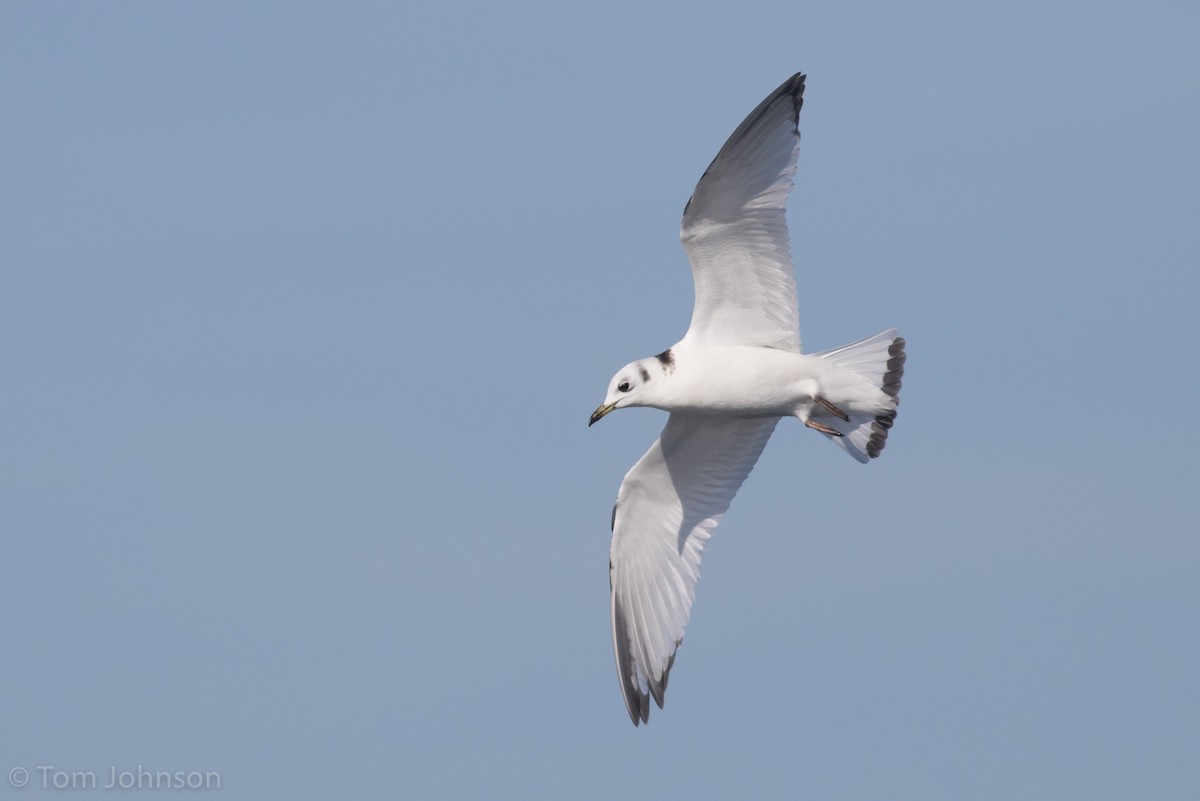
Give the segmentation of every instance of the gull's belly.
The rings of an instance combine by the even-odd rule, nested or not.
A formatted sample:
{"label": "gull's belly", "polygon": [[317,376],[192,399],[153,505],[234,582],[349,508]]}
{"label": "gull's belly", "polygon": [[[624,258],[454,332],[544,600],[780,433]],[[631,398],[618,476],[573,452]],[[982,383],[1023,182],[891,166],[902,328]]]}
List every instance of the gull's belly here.
{"label": "gull's belly", "polygon": [[670,409],[680,411],[727,414],[741,416],[790,416],[800,404],[810,403],[818,386],[817,375],[824,360],[816,357],[768,348],[732,347],[712,349],[680,359],[679,369],[673,377],[677,393]]}

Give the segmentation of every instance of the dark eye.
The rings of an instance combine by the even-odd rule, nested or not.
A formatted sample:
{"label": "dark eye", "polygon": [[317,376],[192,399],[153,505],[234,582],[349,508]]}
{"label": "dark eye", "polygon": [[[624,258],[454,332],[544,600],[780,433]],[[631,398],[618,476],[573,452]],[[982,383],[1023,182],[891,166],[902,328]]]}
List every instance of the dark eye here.
{"label": "dark eye", "polygon": [[617,387],[618,391],[623,392],[629,392],[631,389],[631,384],[627,381],[622,381]]}

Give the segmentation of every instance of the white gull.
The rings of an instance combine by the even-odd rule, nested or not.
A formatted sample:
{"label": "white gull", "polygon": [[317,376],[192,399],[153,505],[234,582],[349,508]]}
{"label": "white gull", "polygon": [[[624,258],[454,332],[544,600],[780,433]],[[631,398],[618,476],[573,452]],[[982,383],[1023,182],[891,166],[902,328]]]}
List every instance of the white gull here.
{"label": "white gull", "polygon": [[646,405],[671,412],[661,436],[623,478],[613,512],[610,563],[612,637],[621,692],[633,723],[648,722],[651,696],[661,709],[669,673],[689,619],[704,547],[782,417],[796,417],[863,463],[880,454],[894,420],[905,359],[905,341],[891,329],[834,350],[810,354],[801,353],[796,286],[784,209],[800,151],[798,124],[806,77],[797,73],[769,95],[736,129],[701,178],[684,211],[680,236],[694,274],[696,306],[685,338],[661,354],[629,363],[612,378],[603,404],[591,415],[589,426],[615,409]]}

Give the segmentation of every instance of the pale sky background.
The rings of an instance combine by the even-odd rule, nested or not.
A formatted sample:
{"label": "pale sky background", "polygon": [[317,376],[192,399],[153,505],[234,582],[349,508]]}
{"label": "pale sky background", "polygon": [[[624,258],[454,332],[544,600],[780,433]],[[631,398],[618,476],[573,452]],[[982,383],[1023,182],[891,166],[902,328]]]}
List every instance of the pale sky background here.
{"label": "pale sky background", "polygon": [[[37,771],[219,771],[224,799],[999,799],[1176,800],[1200,798],[1200,527],[1197,523],[1200,251],[1200,4],[1193,2],[948,2],[408,3],[10,2],[0,7],[0,769],[31,772],[21,791],[0,777],[0,797],[51,798]],[[828,349],[894,324],[910,343],[900,415],[884,456],[864,468],[797,423],[781,425],[709,548],[691,625],[672,674],[666,709],[635,731],[622,707],[607,623],[609,513],[621,476],[657,435],[666,415],[637,409],[585,426],[617,367],[672,345],[688,326],[693,288],[676,232],[685,199],[726,136],[766,94],[797,69],[808,73],[799,173],[789,209],[806,347]]]}

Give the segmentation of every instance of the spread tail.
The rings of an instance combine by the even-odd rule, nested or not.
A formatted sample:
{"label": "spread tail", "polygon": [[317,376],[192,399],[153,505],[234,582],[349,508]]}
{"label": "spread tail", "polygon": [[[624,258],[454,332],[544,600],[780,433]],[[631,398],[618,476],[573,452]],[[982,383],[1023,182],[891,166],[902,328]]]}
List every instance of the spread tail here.
{"label": "spread tail", "polygon": [[828,360],[865,379],[892,399],[891,408],[881,413],[849,413],[850,421],[834,420],[830,425],[841,435],[825,435],[861,463],[865,463],[879,455],[885,445],[889,430],[894,423],[905,362],[905,340],[897,335],[895,329],[888,329],[856,342],[834,349],[813,354]]}

